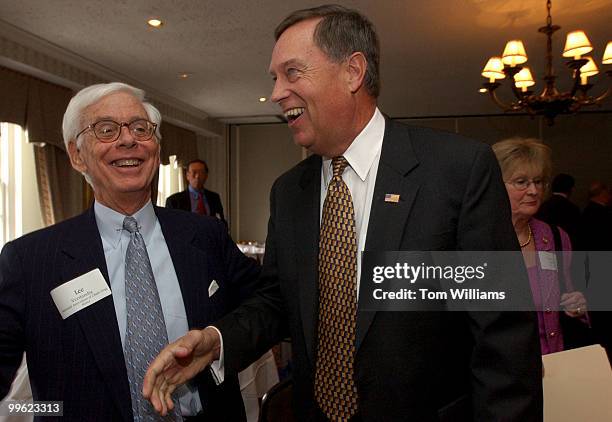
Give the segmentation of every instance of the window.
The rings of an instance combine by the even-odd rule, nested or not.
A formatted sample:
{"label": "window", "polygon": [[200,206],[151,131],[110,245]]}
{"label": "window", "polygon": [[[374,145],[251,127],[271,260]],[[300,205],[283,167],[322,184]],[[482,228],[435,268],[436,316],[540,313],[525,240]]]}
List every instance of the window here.
{"label": "window", "polygon": [[166,165],[160,165],[159,176],[157,202],[157,206],[164,206],[167,198],[174,193],[181,191],[185,189],[185,183],[182,170],[178,165],[176,160],[176,156],[173,155],[169,157],[170,164]]}
{"label": "window", "polygon": [[34,145],[27,142],[27,133],[18,125],[7,123],[0,123],[0,248],[9,241],[29,232],[43,227],[38,194],[34,156]]}

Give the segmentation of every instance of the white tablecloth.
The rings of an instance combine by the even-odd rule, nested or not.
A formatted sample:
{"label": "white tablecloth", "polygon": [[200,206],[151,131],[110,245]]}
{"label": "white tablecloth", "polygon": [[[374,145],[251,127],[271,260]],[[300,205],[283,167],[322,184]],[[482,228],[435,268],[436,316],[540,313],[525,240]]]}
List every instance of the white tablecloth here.
{"label": "white tablecloth", "polygon": [[265,250],[265,245],[254,242],[241,242],[237,244],[238,248],[240,249],[242,253],[249,257],[256,259],[260,264],[263,262],[263,258]]}
{"label": "white tablecloth", "polygon": [[239,382],[247,417],[247,422],[257,422],[259,413],[259,399],[273,386],[279,382],[278,373],[273,353],[270,349],[258,360],[243,371],[238,374]]}
{"label": "white tablecloth", "polygon": [[[1,401],[2,403],[9,400],[24,400],[22,401],[32,402],[32,395],[25,358],[25,353],[21,365],[18,370],[9,392],[5,399]],[[5,416],[0,416],[0,422],[33,422],[33,416],[29,414],[21,414],[23,415]]]}

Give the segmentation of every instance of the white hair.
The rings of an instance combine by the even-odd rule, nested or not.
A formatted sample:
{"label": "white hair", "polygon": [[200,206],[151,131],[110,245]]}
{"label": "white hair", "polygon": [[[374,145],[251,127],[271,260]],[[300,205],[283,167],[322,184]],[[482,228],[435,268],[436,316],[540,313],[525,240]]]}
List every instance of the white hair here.
{"label": "white hair", "polygon": [[83,128],[83,113],[86,108],[94,104],[109,95],[119,92],[125,92],[140,100],[147,114],[149,120],[158,125],[155,134],[157,143],[161,140],[160,128],[161,124],[161,114],[153,105],[145,100],[145,91],[126,84],[118,82],[112,82],[110,83],[96,84],[82,89],[71,99],[64,115],[62,127],[64,142],[67,150],[70,142],[76,141],[77,148],[81,145],[82,139],[76,140],[76,136]]}
{"label": "white hair", "polygon": [[[80,148],[83,138],[75,139],[77,134],[83,129],[83,114],[85,109],[99,101],[106,96],[119,92],[126,92],[141,102],[145,110],[150,121],[157,124],[155,135],[155,140],[159,144],[161,137],[160,129],[161,123],[161,115],[157,108],[145,100],[145,92],[142,90],[124,83],[116,82],[96,84],[82,89],[71,99],[64,114],[62,126],[63,136],[66,149],[68,151],[70,142],[76,142],[77,148]],[[90,176],[86,172],[81,172],[87,182],[95,189]]]}

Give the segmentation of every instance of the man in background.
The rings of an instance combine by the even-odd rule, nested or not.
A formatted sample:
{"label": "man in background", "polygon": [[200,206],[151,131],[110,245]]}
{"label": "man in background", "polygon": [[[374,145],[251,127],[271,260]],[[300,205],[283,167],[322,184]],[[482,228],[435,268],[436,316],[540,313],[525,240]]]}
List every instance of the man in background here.
{"label": "man in background", "polygon": [[[589,201],[583,211],[580,229],[580,240],[581,249],[589,252],[588,264],[589,278],[589,290],[593,292],[591,297],[587,297],[588,301],[597,302],[602,300],[606,303],[610,303],[610,292],[612,292],[611,262],[612,250],[612,197],[609,187],[601,181],[596,181],[591,184],[588,191]],[[589,313],[592,325],[598,340],[606,349],[609,359],[612,365],[612,310],[605,311],[598,310]]]}
{"label": "man in background", "polygon": [[[63,421],[161,421],[141,394],[141,385],[147,365],[163,346],[186,333],[190,328],[205,327],[238,305],[239,301],[253,292],[259,269],[255,263],[241,254],[227,234],[225,226],[216,220],[154,206],[151,202],[151,184],[160,162],[160,133],[161,115],[153,105],[145,101],[143,91],[122,83],[92,85],[80,91],[71,100],[64,116],[63,137],[73,168],[83,174],[94,190],[95,202],[85,213],[7,243],[0,254],[0,399],[7,394],[25,350],[34,401],[63,401]],[[210,420],[245,420],[237,377],[220,372],[206,371],[172,395],[177,407],[164,420],[180,421],[188,417]]]}
{"label": "man in background", "polygon": [[573,192],[575,184],[575,180],[571,175],[560,173],[554,177],[551,187],[552,194],[547,200],[543,202],[536,216],[547,223],[559,226],[567,232],[570,238],[573,249],[577,249],[578,234],[580,223],[580,210],[578,206],[571,202],[570,198]]}
{"label": "man in background", "polygon": [[193,212],[202,215],[214,216],[225,222],[223,210],[219,194],[204,188],[204,186],[208,178],[209,170],[206,162],[200,159],[194,159],[187,164],[186,177],[189,185],[187,189],[181,192],[176,193],[168,197],[165,205],[167,208],[180,209]]}
{"label": "man in background", "polygon": [[[359,283],[372,283],[367,274],[360,277],[362,251],[436,251],[441,250],[518,251],[518,243],[511,222],[508,198],[495,157],[489,146],[448,133],[403,125],[386,119],[377,106],[380,83],[378,38],[371,22],[358,12],[333,4],[291,13],[275,30],[276,41],[269,69],[275,84],[271,98],[281,108],[296,143],[313,154],[277,179],[271,191],[270,214],[262,279],[265,287],[242,306],[213,325],[221,331],[222,339],[212,330],[194,331],[163,350],[146,374],[144,392],[163,413],[173,405],[166,394],[214,360],[223,357],[225,370],[233,373],[288,333],[292,338],[295,417],[303,421],[540,421],[542,417],[541,366],[536,315],[528,312],[380,312],[360,310]],[[530,295],[526,276],[514,282],[515,293]]]}
{"label": "man in background", "polygon": [[603,251],[612,251],[612,213],[611,202],[612,196],[609,187],[602,182],[596,181],[591,184],[588,191],[589,201],[583,210],[581,222],[581,240],[584,250]]}

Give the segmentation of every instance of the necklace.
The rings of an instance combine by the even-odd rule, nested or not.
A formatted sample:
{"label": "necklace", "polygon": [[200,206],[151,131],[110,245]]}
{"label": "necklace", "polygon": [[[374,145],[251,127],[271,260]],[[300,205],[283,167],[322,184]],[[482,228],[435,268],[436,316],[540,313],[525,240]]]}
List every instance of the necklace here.
{"label": "necklace", "polygon": [[525,243],[520,244],[520,247],[523,248],[528,245],[531,241],[532,237],[532,231],[529,224],[528,225],[528,238]]}

